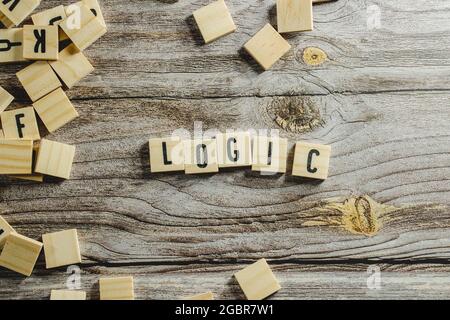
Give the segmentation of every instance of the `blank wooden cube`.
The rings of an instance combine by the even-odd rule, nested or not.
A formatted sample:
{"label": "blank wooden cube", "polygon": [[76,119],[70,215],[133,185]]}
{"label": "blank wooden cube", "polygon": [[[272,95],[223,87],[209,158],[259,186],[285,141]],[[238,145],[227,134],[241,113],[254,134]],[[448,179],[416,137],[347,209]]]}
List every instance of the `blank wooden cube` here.
{"label": "blank wooden cube", "polygon": [[217,153],[219,168],[251,166],[252,164],[251,141],[250,132],[231,132],[229,133],[220,133],[216,135],[217,147]]}
{"label": "blank wooden cube", "polygon": [[150,162],[151,172],[155,173],[158,172],[163,172],[184,171],[185,167],[184,150],[184,145],[179,137],[170,137],[166,138],[160,138],[150,139],[149,142]]}
{"label": "blank wooden cube", "polygon": [[3,88],[0,85],[0,113],[2,113],[11,103],[14,99],[14,97],[10,94]]}
{"label": "blank wooden cube", "polygon": [[48,175],[65,179],[69,179],[73,161],[75,152],[75,147],[70,145],[65,144],[44,139],[42,138],[38,154],[35,171],[42,174]]}
{"label": "blank wooden cube", "polygon": [[272,173],[286,173],[287,160],[288,150],[288,143],[287,139],[277,138],[279,137],[274,137],[256,136],[253,142],[253,161],[252,170],[256,171]]}
{"label": "blank wooden cube", "polygon": [[4,0],[0,2],[0,10],[14,25],[18,25],[37,8],[40,3],[40,0]]}
{"label": "blank wooden cube", "polygon": [[33,168],[33,173],[29,174],[13,175],[9,175],[9,177],[16,179],[29,181],[36,182],[43,182],[44,178],[45,177],[41,174],[37,173],[34,172],[34,166],[36,161],[35,161],[37,157],[37,153],[39,149],[39,145],[35,144],[33,146],[33,163],[32,170]]}
{"label": "blank wooden cube", "polygon": [[265,259],[262,259],[238,272],[234,275],[245,295],[248,300],[261,300],[266,298],[281,289],[280,285],[275,277]]}
{"label": "blank wooden cube", "polygon": [[81,263],[81,258],[79,245],[78,240],[77,229],[72,229],[63,231],[52,233],[42,235],[43,242],[45,255],[46,265],[47,269],[74,264]]}
{"label": "blank wooden cube", "polygon": [[97,0],[82,0],[81,3],[88,7],[95,16],[99,18],[99,20],[104,27],[106,27],[106,25],[101,8]]}
{"label": "blank wooden cube", "polygon": [[15,232],[15,231],[7,222],[4,218],[0,216],[0,249],[2,249],[5,243],[7,238],[10,234]]}
{"label": "blank wooden cube", "polygon": [[33,103],[34,108],[45,125],[49,132],[53,132],[60,128],[74,119],[78,117],[78,113],[68,98],[64,91],[60,87],[58,89],[37,101]]}
{"label": "blank wooden cube", "polygon": [[0,21],[3,25],[5,27],[9,29],[10,28],[14,27],[14,23],[10,20],[1,12],[0,13]]}
{"label": "blank wooden cube", "polygon": [[29,140],[10,140],[0,139],[0,174],[32,174],[33,141]]}
{"label": "blank wooden cube", "polygon": [[22,108],[4,112],[0,114],[5,139],[18,139],[35,140],[39,140],[40,136],[36,118],[34,110],[32,107],[25,107],[27,108]]}
{"label": "blank wooden cube", "polygon": [[283,33],[288,32],[309,31],[313,31],[313,19],[312,0],[277,0],[277,16],[278,32]]}
{"label": "blank wooden cube", "polygon": [[62,20],[63,20],[67,17],[66,14],[65,9],[63,5],[59,5],[59,6],[49,9],[40,12],[32,15],[31,18],[33,22],[33,24],[39,26],[54,25],[56,26],[60,24]]}
{"label": "blank wooden cube", "polygon": [[224,1],[220,0],[214,2],[195,11],[193,15],[205,42],[205,43],[209,43],[219,38],[227,35],[235,31],[236,27],[234,23],[230,13]]}
{"label": "blank wooden cube", "polygon": [[249,54],[266,70],[270,69],[281,57],[289,51],[291,47],[289,43],[269,24],[268,24],[260,30],[257,34],[244,45],[244,47]]}
{"label": "blank wooden cube", "polygon": [[207,292],[205,293],[200,294],[193,296],[184,298],[183,300],[191,300],[195,301],[208,300],[214,300],[214,294],[211,292]]}
{"label": "blank wooden cube", "polygon": [[329,164],[331,152],[331,147],[327,145],[314,144],[302,142],[297,142],[295,148],[294,161],[293,166],[293,170],[292,175],[317,179],[323,180],[327,179],[328,175],[329,168]]}
{"label": "blank wooden cube", "polygon": [[11,29],[0,29],[0,63],[19,62],[25,60],[23,56],[23,28],[13,28]]}
{"label": "blank wooden cube", "polygon": [[61,82],[60,82],[50,66],[46,61],[38,61],[16,73],[17,77],[32,101],[34,102],[58,88],[61,87]]}
{"label": "blank wooden cube", "polygon": [[23,28],[23,54],[25,59],[32,60],[57,60],[59,52],[59,43],[58,26],[51,25],[43,26],[25,25]]}
{"label": "blank wooden cube", "polygon": [[94,69],[89,61],[80,50],[76,48],[75,45],[71,44],[59,53],[59,60],[50,62],[50,65],[56,73],[61,79],[68,88],[72,87],[79,81],[91,73]]}
{"label": "blank wooden cube", "polygon": [[86,300],[86,293],[85,291],[71,290],[51,290],[50,300]]}
{"label": "blank wooden cube", "polygon": [[184,141],[185,146],[184,150],[185,158],[185,173],[189,174],[214,173],[219,171],[217,159],[217,145],[215,140],[211,139],[206,139],[200,140],[190,140]]}
{"label": "blank wooden cube", "polygon": [[15,233],[11,233],[8,237],[0,256],[0,265],[6,268],[29,277],[33,270],[43,245],[42,243]]}
{"label": "blank wooden cube", "polygon": [[134,300],[134,294],[133,277],[128,277],[106,278],[100,278],[99,281],[100,296],[100,300]]}

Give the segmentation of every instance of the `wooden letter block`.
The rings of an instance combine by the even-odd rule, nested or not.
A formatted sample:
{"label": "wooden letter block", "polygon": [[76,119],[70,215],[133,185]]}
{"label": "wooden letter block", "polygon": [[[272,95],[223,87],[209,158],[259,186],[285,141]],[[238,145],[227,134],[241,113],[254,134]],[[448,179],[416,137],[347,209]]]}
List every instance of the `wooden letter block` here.
{"label": "wooden letter block", "polygon": [[44,248],[46,264],[47,269],[74,264],[81,263],[81,258],[79,245],[78,240],[77,229],[70,229],[72,230],[67,230],[53,233],[45,234],[42,236]]}
{"label": "wooden letter block", "polygon": [[219,171],[217,160],[217,145],[215,140],[211,139],[206,139],[202,140],[190,140],[184,141],[185,145],[184,153],[185,155],[185,174],[215,173]]}
{"label": "wooden letter block", "polygon": [[40,0],[2,0],[0,3],[0,10],[6,17],[10,21],[15,25],[18,25],[37,8],[40,3]]}
{"label": "wooden letter block", "polygon": [[256,171],[272,173],[286,173],[288,145],[287,139],[285,139],[274,137],[257,136],[254,140],[253,145],[253,161],[252,170]]}
{"label": "wooden letter block", "polygon": [[15,62],[19,62],[25,60],[23,56],[23,28],[14,28],[12,29],[0,29],[0,63]]}
{"label": "wooden letter block", "polygon": [[0,139],[0,174],[31,174],[32,172],[33,142],[34,141],[28,140],[8,140]]}
{"label": "wooden letter block", "polygon": [[149,140],[150,164],[151,168],[151,172],[155,173],[157,172],[161,172],[184,171],[185,167],[184,150],[184,145],[180,138],[176,137],[169,137],[167,138],[163,138],[161,139],[157,138]]}
{"label": "wooden letter block", "polygon": [[53,132],[60,128],[74,119],[79,116],[77,112],[68,98],[64,91],[60,87],[58,89],[37,101],[33,103],[34,108],[45,125],[49,132]]}
{"label": "wooden letter block", "polygon": [[248,300],[261,300],[266,298],[281,289],[280,285],[275,277],[265,259],[262,259],[238,272],[234,275],[245,295]]}
{"label": "wooden letter block", "polygon": [[59,46],[58,26],[51,25],[47,26],[43,26],[25,25],[23,28],[23,42],[24,58],[30,60],[58,60]]}
{"label": "wooden letter block", "polygon": [[42,138],[38,154],[35,171],[42,174],[48,175],[65,179],[69,179],[73,161],[75,153],[75,147],[70,145],[65,144],[44,139]]}
{"label": "wooden letter block", "polygon": [[292,175],[317,179],[323,180],[327,179],[328,175],[330,157],[331,153],[331,147],[327,145],[314,144],[302,142],[297,142],[295,147],[295,151]]}
{"label": "wooden letter block", "polygon": [[251,142],[250,132],[237,132],[235,133],[220,133],[216,135],[217,147],[217,152],[219,168],[235,167],[250,166],[252,165]]}
{"label": "wooden letter block", "polygon": [[312,0],[277,0],[277,16],[278,32],[283,33],[288,32],[309,31],[313,31],[313,19]]}
{"label": "wooden letter block", "polygon": [[61,87],[61,83],[58,79],[56,75],[48,63],[44,61],[38,61],[34,63],[18,72],[16,75],[27,93],[33,102],[36,101],[51,92],[60,87]]}
{"label": "wooden letter block", "polygon": [[15,230],[9,225],[5,219],[0,216],[0,249],[2,249],[5,243],[7,238],[11,233],[15,233]]}
{"label": "wooden letter block", "polygon": [[97,0],[82,0],[81,3],[88,7],[95,16],[99,18],[99,20],[104,27],[106,27],[106,24],[103,15],[102,11],[99,4]]}
{"label": "wooden letter block", "polygon": [[37,260],[43,244],[37,241],[15,233],[11,233],[8,237],[0,256],[0,265],[6,268],[26,276],[30,276]]}
{"label": "wooden letter block", "polygon": [[3,132],[6,139],[18,139],[35,140],[39,140],[40,136],[36,118],[34,110],[32,107],[25,107],[27,108],[22,108],[4,112],[0,114],[1,121],[3,126]]}
{"label": "wooden letter block", "polygon": [[[36,182],[43,182],[44,175],[36,173],[31,173],[33,174],[12,175],[10,175],[10,177],[16,179],[29,181]],[[33,165],[35,164],[35,160],[37,157],[37,153],[39,149],[38,145],[35,144],[33,147]],[[34,165],[33,167],[32,166],[34,172]]]}
{"label": "wooden letter block", "polygon": [[206,293],[205,293],[189,297],[184,298],[183,300],[192,300],[196,301],[207,300],[214,300],[214,294],[212,292],[208,292]]}
{"label": "wooden letter block", "polygon": [[120,277],[116,278],[100,278],[99,282],[100,294],[100,300],[134,300],[134,294],[133,277]]}
{"label": "wooden letter block", "polygon": [[214,2],[195,11],[193,15],[205,42],[205,43],[209,43],[219,38],[227,35],[235,31],[236,27],[234,23],[230,13],[224,1],[220,0]]}
{"label": "wooden letter block", "polygon": [[86,292],[82,291],[70,290],[51,290],[50,300],[86,300]]}
{"label": "wooden letter block", "polygon": [[289,51],[291,47],[289,43],[269,24],[268,24],[260,30],[255,36],[246,43],[244,47],[251,56],[266,70],[270,69],[281,57]]}
{"label": "wooden letter block", "polygon": [[73,44],[71,44],[59,53],[59,60],[50,62],[50,65],[56,73],[61,79],[68,88],[72,87],[79,81],[86,76],[91,73],[94,69],[88,59],[84,56],[82,52],[77,49]]}
{"label": "wooden letter block", "polygon": [[65,9],[63,5],[61,5],[44,11],[42,11],[31,16],[34,25],[38,26],[42,26],[53,25],[58,26],[62,20],[63,20],[67,17],[66,14]]}
{"label": "wooden letter block", "polygon": [[15,98],[4,89],[0,86],[0,113],[2,113],[10,104],[14,99]]}
{"label": "wooden letter block", "polygon": [[8,29],[14,27],[14,23],[10,20],[1,12],[0,13],[0,21],[3,25],[5,27]]}

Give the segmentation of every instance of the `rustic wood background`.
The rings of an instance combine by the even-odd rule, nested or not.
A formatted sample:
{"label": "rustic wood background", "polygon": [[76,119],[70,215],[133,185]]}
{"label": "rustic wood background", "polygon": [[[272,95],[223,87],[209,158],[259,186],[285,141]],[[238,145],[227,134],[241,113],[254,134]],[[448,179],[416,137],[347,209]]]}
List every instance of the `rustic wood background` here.
{"label": "rustic wood background", "polygon": [[[0,178],[0,213],[22,234],[40,240],[41,234],[69,228],[78,228],[82,252],[81,285],[91,299],[98,299],[97,279],[103,275],[134,275],[137,299],[173,299],[212,290],[218,298],[239,299],[244,297],[231,275],[258,258],[267,258],[283,288],[273,299],[310,298],[450,298],[450,124],[450,37],[450,2],[443,0],[417,1],[343,0],[314,6],[315,31],[286,36],[294,49],[266,73],[241,49],[244,43],[269,20],[276,25],[275,0],[227,0],[238,28],[237,32],[209,45],[204,45],[190,13],[210,0],[103,0],[102,5],[109,32],[85,52],[96,68],[94,73],[68,92],[81,117],[50,136],[41,126],[43,136],[78,147],[71,179],[64,182],[49,180],[43,184]],[[196,121],[202,122],[203,129],[280,129],[292,146],[297,139],[331,144],[333,152],[329,179],[322,183],[285,176],[261,177],[247,169],[231,170],[214,175],[150,174],[147,143],[148,138],[168,135],[180,127],[192,131]],[[42,254],[32,276],[27,279],[5,269],[0,270],[0,298],[48,299],[51,289],[64,289],[69,275],[64,268],[46,270]],[[30,104],[14,74],[26,65],[0,65],[0,84],[16,96],[13,108]],[[303,61],[303,51],[309,47],[321,48],[329,58],[316,67]],[[367,289],[368,267],[376,265],[381,269],[381,289]],[[380,29],[367,27],[368,13],[381,12]],[[59,5],[61,1],[43,0],[39,10]]]}

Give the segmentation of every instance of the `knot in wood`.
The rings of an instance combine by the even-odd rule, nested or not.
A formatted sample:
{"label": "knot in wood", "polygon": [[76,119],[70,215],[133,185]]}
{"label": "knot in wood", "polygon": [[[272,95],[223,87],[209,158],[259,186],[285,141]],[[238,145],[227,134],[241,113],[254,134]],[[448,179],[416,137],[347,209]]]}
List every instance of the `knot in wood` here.
{"label": "knot in wood", "polygon": [[309,47],[304,49],[303,54],[303,61],[307,64],[313,66],[317,66],[323,63],[327,60],[327,55],[322,49],[315,47]]}

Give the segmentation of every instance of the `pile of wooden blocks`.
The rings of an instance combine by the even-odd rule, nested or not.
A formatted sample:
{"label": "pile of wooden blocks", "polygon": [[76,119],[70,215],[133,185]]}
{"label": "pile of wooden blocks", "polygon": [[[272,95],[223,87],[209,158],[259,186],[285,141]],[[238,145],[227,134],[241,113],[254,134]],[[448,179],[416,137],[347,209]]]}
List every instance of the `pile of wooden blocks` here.
{"label": "pile of wooden blocks", "polygon": [[32,106],[6,111],[5,110],[15,98],[0,86],[0,116],[2,127],[0,131],[0,173],[21,179],[42,182],[44,175],[65,179],[69,179],[76,147],[69,145],[41,138],[36,117],[36,112],[48,131],[52,133],[76,118],[78,113],[62,88],[63,84],[68,90],[95,69],[82,52],[106,33],[106,26],[98,0],[84,0],[65,7],[63,5],[31,15],[33,24],[17,28],[40,4],[39,0],[0,1],[0,21],[8,29],[0,29],[0,63],[7,63],[25,61],[36,61],[17,73],[17,77],[32,102]]}

